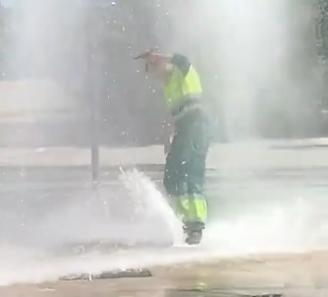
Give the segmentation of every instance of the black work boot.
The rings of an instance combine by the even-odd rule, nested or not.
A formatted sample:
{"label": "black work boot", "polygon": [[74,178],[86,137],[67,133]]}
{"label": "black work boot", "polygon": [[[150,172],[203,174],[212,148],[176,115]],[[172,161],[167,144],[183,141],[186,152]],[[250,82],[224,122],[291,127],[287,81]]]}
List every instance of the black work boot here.
{"label": "black work boot", "polygon": [[205,228],[205,224],[202,222],[186,222],[184,226],[184,232],[186,233],[186,237],[185,242],[190,245],[196,245],[200,243],[202,238],[203,230]]}

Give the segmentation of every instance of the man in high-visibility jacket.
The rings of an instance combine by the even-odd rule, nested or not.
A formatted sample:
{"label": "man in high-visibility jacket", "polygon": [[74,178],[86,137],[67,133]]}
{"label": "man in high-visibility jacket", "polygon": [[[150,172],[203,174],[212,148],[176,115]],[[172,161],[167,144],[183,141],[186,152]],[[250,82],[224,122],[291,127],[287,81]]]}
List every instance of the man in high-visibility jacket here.
{"label": "man in high-visibility jacket", "polygon": [[152,73],[163,81],[164,87],[165,100],[169,111],[174,118],[175,122],[175,133],[166,161],[164,180],[164,185],[168,194],[174,201],[177,214],[182,218],[184,225],[184,230],[187,236],[185,241],[189,244],[197,244],[201,241],[203,230],[205,226],[207,218],[207,203],[204,193],[204,189],[206,162],[206,158],[210,142],[209,135],[209,120],[202,99],[203,90],[199,76],[197,72],[190,62],[187,57],[177,54],[169,56],[149,51],[135,58],[138,59],[143,58],[146,63],[146,70]]}

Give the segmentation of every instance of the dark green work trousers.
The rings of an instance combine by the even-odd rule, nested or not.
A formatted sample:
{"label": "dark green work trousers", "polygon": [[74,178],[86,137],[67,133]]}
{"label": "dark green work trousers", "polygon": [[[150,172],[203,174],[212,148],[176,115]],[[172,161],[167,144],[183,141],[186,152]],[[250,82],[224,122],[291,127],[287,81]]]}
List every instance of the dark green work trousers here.
{"label": "dark green work trousers", "polygon": [[207,217],[207,204],[204,194],[204,190],[206,163],[206,159],[210,142],[209,131],[209,120],[207,114],[201,108],[197,108],[187,111],[181,118],[177,119],[175,135],[172,142],[170,150],[167,156],[165,170],[164,185],[169,196],[174,200],[177,212],[182,218],[186,225],[197,223],[205,224]]}

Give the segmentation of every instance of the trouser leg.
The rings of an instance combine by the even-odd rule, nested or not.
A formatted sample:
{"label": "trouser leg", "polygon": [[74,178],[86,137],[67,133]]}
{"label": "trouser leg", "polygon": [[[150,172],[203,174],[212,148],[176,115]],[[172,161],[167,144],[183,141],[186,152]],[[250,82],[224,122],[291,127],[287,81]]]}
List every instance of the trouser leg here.
{"label": "trouser leg", "polygon": [[204,186],[205,178],[206,158],[209,140],[208,141],[207,132],[202,121],[193,121],[180,128],[173,140],[170,151],[167,156],[165,169],[164,184],[167,192],[175,202],[177,210],[181,215],[185,221],[198,221],[205,222],[207,217],[207,207],[206,200],[204,196]]}
{"label": "trouser leg", "polygon": [[204,228],[207,218],[207,201],[204,193],[206,162],[210,139],[209,138],[209,128],[206,120],[200,115],[199,117],[195,117],[191,123],[189,123],[189,144],[188,148],[190,151],[188,154],[190,158],[187,163],[187,177],[188,199],[185,203],[188,207],[188,216],[186,222],[187,228],[194,229]]}
{"label": "trouser leg", "polygon": [[[209,145],[208,127],[202,115],[197,113],[183,119],[177,126],[177,132],[173,140],[170,151],[167,157],[165,169],[164,183],[166,190],[174,204],[177,213],[182,219],[184,223],[186,232],[188,235],[187,242],[192,243],[196,243],[200,241],[202,229],[204,229],[207,218],[207,202],[204,193],[205,174],[206,164],[206,158]],[[192,236],[196,234],[196,238]]]}
{"label": "trouser leg", "polygon": [[167,156],[166,160],[164,176],[164,185],[168,195],[169,195],[172,201],[173,199],[179,212],[180,209],[179,204],[176,197],[181,197],[188,194],[187,170],[187,166],[186,168],[188,158],[187,151],[187,147],[185,139],[185,135],[183,132],[175,133],[171,146],[170,151]]}

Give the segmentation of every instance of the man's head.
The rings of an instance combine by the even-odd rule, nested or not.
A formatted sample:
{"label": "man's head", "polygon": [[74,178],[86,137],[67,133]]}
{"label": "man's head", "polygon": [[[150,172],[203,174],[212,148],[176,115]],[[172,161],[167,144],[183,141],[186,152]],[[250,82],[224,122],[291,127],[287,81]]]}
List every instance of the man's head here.
{"label": "man's head", "polygon": [[156,77],[161,79],[165,79],[169,76],[172,71],[173,67],[173,65],[171,62],[172,57],[168,55],[161,54],[152,50],[139,55],[139,56],[135,57],[135,59],[144,59],[146,68],[146,72],[148,72],[152,74]]}

